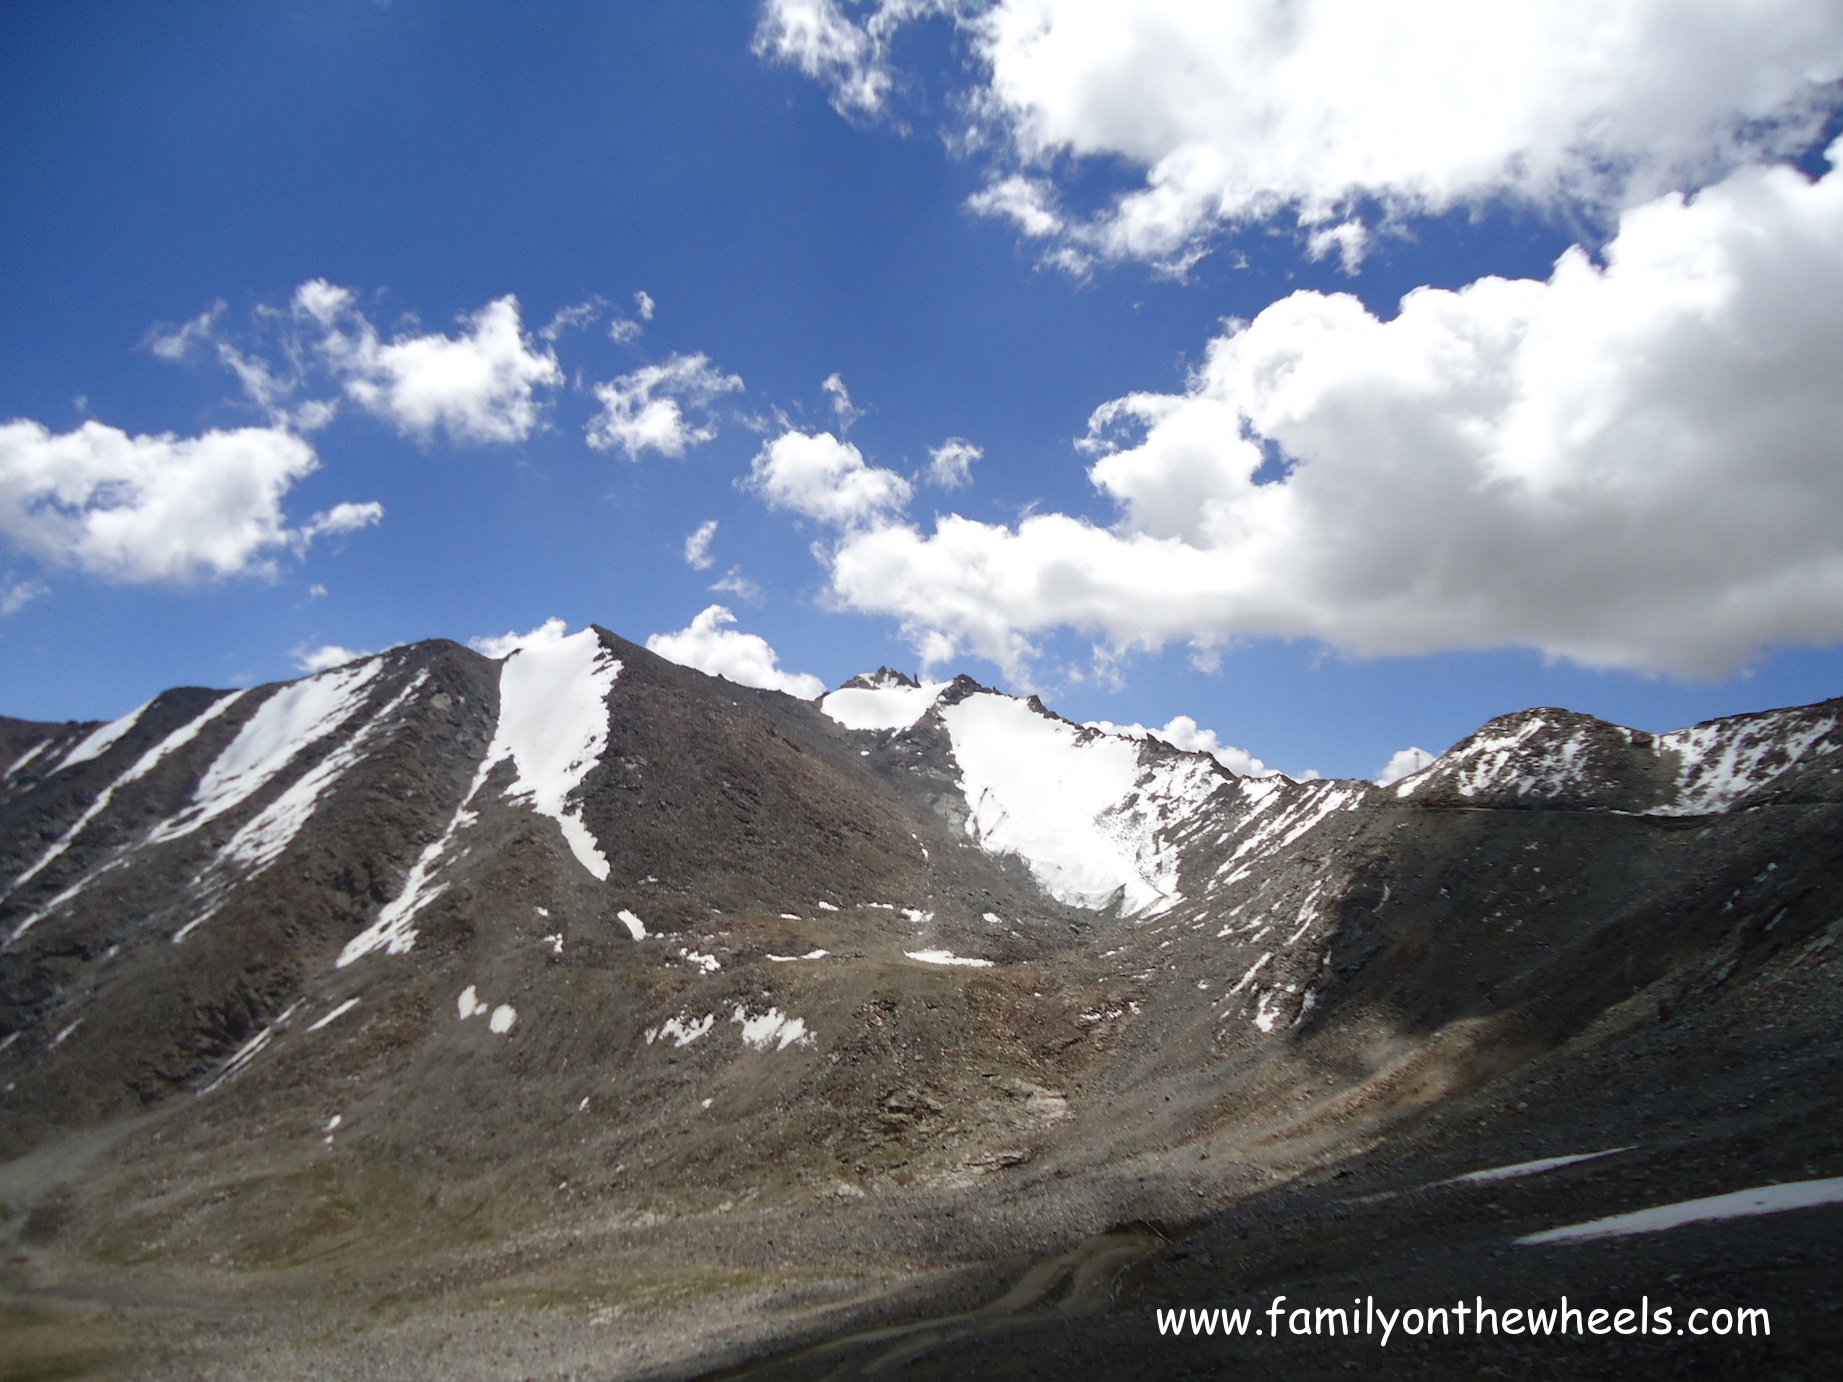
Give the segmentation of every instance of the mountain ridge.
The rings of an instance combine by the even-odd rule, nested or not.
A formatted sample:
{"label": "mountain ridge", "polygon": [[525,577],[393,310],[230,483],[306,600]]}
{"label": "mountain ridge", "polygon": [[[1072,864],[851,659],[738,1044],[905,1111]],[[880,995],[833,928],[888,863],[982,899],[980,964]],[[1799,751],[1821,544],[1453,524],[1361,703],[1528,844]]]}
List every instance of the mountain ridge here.
{"label": "mountain ridge", "polygon": [[[1693,1068],[1730,1006],[1784,985],[1787,965],[1816,977],[1789,1003],[1811,1025],[1833,1012],[1842,702],[1732,717],[1658,737],[1546,707],[1497,718],[1400,782],[1237,776],[1209,754],[1080,725],[965,678],[926,684],[880,668],[811,703],[706,677],[597,627],[494,660],[439,639],[244,693],[178,689],[109,724],[0,725],[0,1192],[24,1257],[0,1285],[81,1333],[87,1291],[149,1301],[174,1280],[201,1301],[256,1303],[232,1333],[282,1376],[353,1364],[331,1321],[358,1312],[400,1376],[505,1375],[536,1363],[475,1360],[506,1290],[562,1303],[514,1311],[568,1376],[686,1375],[730,1363],[806,1375],[774,1349],[1008,1299],[1032,1262],[1104,1263],[1103,1285],[979,1318],[1029,1339],[1111,1338],[1130,1325],[1107,1302],[1160,1277],[1164,1243],[1279,1213],[1293,1239],[1351,1249],[1329,1176],[1387,1181],[1392,1158],[1450,1164],[1472,1128],[1529,1153],[1578,1153],[1558,1133],[1607,1123],[1591,1089],[1532,1126],[1508,1095],[1563,1060],[1651,1073]],[[1792,1133],[1753,1162],[1843,1167],[1811,1119],[1836,1093],[1816,1074],[1764,1102]],[[147,1306],[113,1354],[143,1376],[196,1316]],[[1792,1057],[1747,1050],[1735,1069],[1775,1072]],[[1565,1172],[1589,1200],[1612,1171]],[[472,1344],[427,1348],[435,1327]]]}

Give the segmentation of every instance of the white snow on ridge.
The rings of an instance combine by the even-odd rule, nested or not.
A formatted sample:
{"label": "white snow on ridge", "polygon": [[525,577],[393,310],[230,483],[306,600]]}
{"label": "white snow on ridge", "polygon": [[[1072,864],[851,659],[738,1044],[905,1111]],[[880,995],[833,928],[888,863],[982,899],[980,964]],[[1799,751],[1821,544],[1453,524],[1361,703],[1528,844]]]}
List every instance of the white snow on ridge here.
{"label": "white snow on ridge", "polygon": [[1531,739],[1549,726],[1540,716],[1531,716],[1516,726],[1491,735],[1476,734],[1461,748],[1449,751],[1422,769],[1402,777],[1393,784],[1397,797],[1406,798],[1437,780],[1448,780],[1459,795],[1470,797],[1491,791],[1513,789],[1521,796],[1537,789],[1552,793],[1570,779],[1576,754],[1586,741],[1581,730],[1535,762],[1526,747]]}
{"label": "white snow on ridge", "polygon": [[152,701],[151,699],[119,719],[100,726],[71,749],[50,771],[47,776],[100,756],[133,728]]}
{"label": "white snow on ridge", "polygon": [[606,745],[609,723],[606,699],[621,668],[591,627],[569,637],[561,634],[561,621],[553,621],[512,647],[501,670],[499,717],[494,736],[467,791],[442,835],[423,849],[397,897],[385,905],[373,923],[346,945],[335,964],[341,968],[380,948],[392,954],[406,953],[417,938],[412,919],[447,889],[434,873],[458,833],[478,818],[471,805],[493,768],[509,757],[518,773],[506,796],[556,821],[576,858],[596,879],[605,880],[610,869],[597,841],[567,799],[595,767]]}
{"label": "white snow on ridge", "polygon": [[1654,815],[1698,815],[1722,812],[1741,796],[1775,778],[1799,762],[1812,747],[1838,729],[1836,717],[1801,722],[1803,711],[1789,710],[1736,722],[1713,722],[1659,736],[1656,743],[1658,754],[1679,754],[1676,801],[1648,812]]}
{"label": "white snow on ridge", "polygon": [[876,689],[849,687],[828,693],[819,704],[823,712],[845,728],[853,730],[897,730],[912,727],[934,704],[949,683],[925,682],[918,686],[910,686],[893,678],[886,678]]}
{"label": "white snow on ridge", "polygon": [[10,779],[47,748],[54,740],[46,738],[29,748],[9,766],[5,770],[4,774],[0,774],[5,779]]}
{"label": "white snow on ridge", "polygon": [[1246,832],[1231,855],[1218,868],[1216,886],[1228,886],[1248,876],[1262,859],[1290,846],[1339,810],[1355,810],[1363,805],[1369,790],[1368,784],[1355,780],[1320,779],[1296,785],[1283,778],[1253,780],[1243,778],[1234,785],[1248,807],[1221,839],[1224,844],[1238,831]]}
{"label": "white snow on ridge", "polygon": [[[1667,790],[1669,799],[1648,809],[1646,814],[1672,816],[1716,814],[1728,810],[1738,799],[1772,781],[1814,753],[1836,748],[1837,716],[1813,717],[1807,709],[1792,709],[1707,723],[1657,736],[1652,742],[1655,754],[1667,763],[1674,758],[1675,780]],[[1591,786],[1589,766],[1596,726],[1584,722],[1565,733],[1543,716],[1532,714],[1515,725],[1479,734],[1425,766],[1390,784],[1398,798],[1408,798],[1436,784],[1448,785],[1461,796],[1473,797],[1488,793],[1513,793],[1519,797],[1554,798]],[[1633,742],[1635,732],[1618,726],[1605,726]]]}
{"label": "white snow on ridge", "polygon": [[274,863],[305,825],[333,783],[361,758],[378,732],[426,683],[429,675],[425,669],[344,741],[235,833],[213,862],[213,868],[235,867],[247,871],[247,877],[254,878]]}
{"label": "white snow on ridge", "polygon": [[610,733],[606,699],[622,667],[591,628],[553,641],[528,643],[508,656],[501,673],[499,721],[485,767],[510,757],[519,775],[507,792],[507,796],[556,821],[576,858],[598,880],[606,880],[611,869],[594,835],[582,821],[580,807],[567,807],[567,799],[597,765]]}
{"label": "white snow on ridge", "polygon": [[1663,1231],[1694,1223],[1776,1213],[1843,1202],[1843,1178],[1829,1178],[1764,1186],[1616,1215],[1519,1237],[1514,1241],[1522,1246],[1577,1241]]}
{"label": "white snow on ridge", "polygon": [[1206,802],[1222,781],[1208,758],[1154,758],[1135,740],[1084,729],[1034,710],[1026,703],[998,693],[979,693],[940,711],[951,735],[969,813],[966,831],[988,853],[1020,856],[1043,889],[1064,903],[1100,910],[1118,899],[1123,917],[1154,914],[1177,903],[1178,853],[1164,838],[1171,826]]}
{"label": "white snow on ridge", "polygon": [[78,819],[29,867],[16,878],[0,897],[6,896],[29,881],[67,850],[84,828],[106,809],[117,790],[145,776],[168,756],[195,738],[204,727],[238,702],[246,692],[236,691],[219,698],[191,721],[171,733],[147,751],[132,765],[100,792]]}
{"label": "white snow on ridge", "polygon": [[201,778],[190,806],[155,827],[147,843],[158,843],[187,835],[238,806],[272,780],[303,750],[339,729],[359,708],[383,661],[375,657],[286,685],[268,697]]}

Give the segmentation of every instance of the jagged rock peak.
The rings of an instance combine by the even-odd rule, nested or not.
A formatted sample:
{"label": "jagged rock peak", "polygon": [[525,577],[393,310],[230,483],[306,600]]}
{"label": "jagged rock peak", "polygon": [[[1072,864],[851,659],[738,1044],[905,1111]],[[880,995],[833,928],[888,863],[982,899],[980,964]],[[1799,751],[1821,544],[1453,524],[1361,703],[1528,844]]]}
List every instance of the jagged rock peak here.
{"label": "jagged rock peak", "polygon": [[920,684],[916,679],[900,671],[881,665],[875,672],[857,675],[843,683],[838,689],[882,690],[897,687],[918,688]]}

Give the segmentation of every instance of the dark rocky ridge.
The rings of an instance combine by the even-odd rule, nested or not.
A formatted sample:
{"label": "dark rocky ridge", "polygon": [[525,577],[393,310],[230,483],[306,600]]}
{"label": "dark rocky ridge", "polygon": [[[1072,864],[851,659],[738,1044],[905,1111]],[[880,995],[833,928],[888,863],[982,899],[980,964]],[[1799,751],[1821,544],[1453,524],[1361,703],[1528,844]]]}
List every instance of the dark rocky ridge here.
{"label": "dark rocky ridge", "polygon": [[[1815,1209],[1568,1249],[1512,1247],[1514,1234],[1752,1184],[1840,1175],[1837,966],[1843,844],[1836,703],[1721,722],[1666,742],[1552,709],[1495,720],[1407,784],[1247,782],[1155,741],[1139,748],[1146,784],[1201,766],[1207,791],[1160,826],[1181,899],[1136,920],[1054,901],[1023,862],[975,847],[945,708],[988,693],[962,678],[909,730],[846,731],[809,704],[703,677],[604,632],[617,659],[605,750],[573,798],[611,866],[592,878],[551,819],[505,799],[511,764],[493,769],[409,951],[337,963],[455,816],[499,719],[497,665],[451,643],[387,653],[349,716],[243,801],[186,836],[148,843],[277,688],[252,691],[114,796],[0,911],[0,978],[0,1178],[12,1241],[0,1346],[23,1375],[465,1377],[688,1375],[731,1366],[764,1376],[1015,1375],[1329,1375],[1379,1365],[1372,1345],[1159,1340],[1152,1307],[1374,1292],[1408,1304],[1476,1286],[1489,1296],[1693,1292],[1775,1308],[1771,1343],[1473,1347],[1391,1352],[1391,1371],[1587,1375],[1821,1375],[1837,1357],[1838,1209]],[[97,758],[45,772],[97,727],[0,724],[0,763],[49,744],[0,785],[0,880],[29,870],[135,762],[215,704],[216,692],[169,691]],[[222,862],[238,832],[368,725],[371,734],[276,859],[251,878]],[[1466,1170],[1633,1144],[1634,1152],[1480,1189],[1427,1187]],[[456,1009],[463,990],[517,1011],[508,1032]],[[916,963],[928,948],[991,960],[985,969]],[[1749,764],[1711,810],[1711,773]],[[972,1316],[854,1343],[864,1329]]]}

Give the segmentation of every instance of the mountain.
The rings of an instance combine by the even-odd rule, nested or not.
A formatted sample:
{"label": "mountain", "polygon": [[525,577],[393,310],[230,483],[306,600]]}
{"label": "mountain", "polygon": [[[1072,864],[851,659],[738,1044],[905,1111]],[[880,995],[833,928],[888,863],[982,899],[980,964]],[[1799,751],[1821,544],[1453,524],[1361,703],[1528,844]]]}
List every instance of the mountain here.
{"label": "mountain", "polygon": [[[406,646],[298,681],[234,692],[174,689],[112,724],[0,724],[0,1233],[0,1376],[539,1378],[907,1376],[1328,1376],[1381,1367],[1412,1374],[1826,1376],[1843,1362],[1838,1045],[1843,702],[1737,717],[1658,737],[1553,708],[1502,717],[1394,784],[1238,776],[1209,755],[1068,720],[967,679],[925,684],[882,668],[812,703],[707,677],[597,628],[490,659],[447,641]],[[1159,1309],[1445,1305],[1545,1306],[1563,1295],[1596,1305],[1770,1310],[1771,1336],[1180,1336]],[[1761,1188],[1772,1212],[1620,1236],[1526,1239],[1588,1220]]]}

